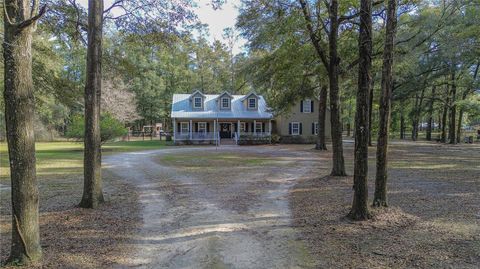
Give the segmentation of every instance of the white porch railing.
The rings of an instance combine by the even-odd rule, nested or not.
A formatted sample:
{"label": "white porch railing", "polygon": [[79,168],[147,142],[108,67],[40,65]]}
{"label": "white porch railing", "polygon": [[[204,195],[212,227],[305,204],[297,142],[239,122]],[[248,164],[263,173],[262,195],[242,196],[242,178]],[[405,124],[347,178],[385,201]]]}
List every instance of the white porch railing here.
{"label": "white porch railing", "polygon": [[246,136],[259,137],[267,137],[271,135],[271,133],[269,132],[240,132],[240,137],[244,135]]}
{"label": "white porch railing", "polygon": [[237,132],[236,131],[233,135],[233,140],[234,138],[235,144],[237,144],[238,146],[239,137]]}
{"label": "white porch railing", "polygon": [[[175,132],[174,137],[175,141],[214,141],[220,138],[220,132],[215,133],[215,132]],[[271,136],[271,132],[240,132],[239,136],[237,131],[232,133],[232,138],[225,138],[228,139],[232,139],[238,145],[240,141],[244,141],[253,140],[262,141],[269,140]],[[220,140],[217,141],[220,143]]]}
{"label": "white porch railing", "polygon": [[175,136],[175,140],[215,140],[217,136],[216,137],[215,132],[199,132],[185,133],[177,132],[173,135]]}

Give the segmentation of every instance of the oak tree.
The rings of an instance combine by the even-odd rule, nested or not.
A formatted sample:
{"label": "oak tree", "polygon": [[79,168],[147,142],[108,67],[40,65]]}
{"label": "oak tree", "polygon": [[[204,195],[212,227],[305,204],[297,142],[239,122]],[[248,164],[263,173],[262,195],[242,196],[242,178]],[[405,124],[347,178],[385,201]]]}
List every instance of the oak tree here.
{"label": "oak tree", "polygon": [[4,4],[4,38],[3,45],[4,67],[4,95],[6,128],[11,176],[12,224],[12,240],[9,261],[23,264],[27,264],[40,259],[42,254],[40,243],[39,222],[39,195],[36,174],[36,168],[34,126],[34,112],[35,106],[32,73],[32,36],[36,28],[37,20],[46,12],[46,5],[39,9],[39,1],[21,0],[5,0]]}

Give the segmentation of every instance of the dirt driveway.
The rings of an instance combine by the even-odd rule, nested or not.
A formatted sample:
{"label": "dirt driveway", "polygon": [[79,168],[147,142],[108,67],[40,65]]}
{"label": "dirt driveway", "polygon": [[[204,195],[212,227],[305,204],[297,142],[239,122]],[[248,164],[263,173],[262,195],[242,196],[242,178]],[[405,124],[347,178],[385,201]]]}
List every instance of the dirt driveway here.
{"label": "dirt driveway", "polygon": [[301,241],[297,240],[299,235],[292,227],[292,221],[288,198],[289,191],[295,182],[308,175],[313,164],[318,161],[313,154],[304,151],[296,152],[283,147],[272,146],[234,147],[223,146],[217,149],[209,147],[175,148],[164,150],[136,153],[128,153],[110,156],[104,160],[105,167],[110,171],[137,188],[141,205],[143,222],[136,236],[131,242],[132,255],[126,258],[125,265],[146,268],[316,268],[315,261]]}

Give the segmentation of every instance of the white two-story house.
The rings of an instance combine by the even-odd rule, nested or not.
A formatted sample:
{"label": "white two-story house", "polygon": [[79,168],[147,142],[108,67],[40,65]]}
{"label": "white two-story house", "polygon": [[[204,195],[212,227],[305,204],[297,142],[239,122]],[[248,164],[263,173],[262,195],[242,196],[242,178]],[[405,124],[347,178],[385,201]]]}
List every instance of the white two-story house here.
{"label": "white two-story house", "polygon": [[222,143],[219,141],[233,141],[236,143],[243,139],[253,140],[261,142],[270,142],[273,115],[269,110],[263,97],[253,92],[246,95],[232,95],[226,91],[221,94],[204,94],[198,90],[190,94],[173,94],[171,117],[173,125],[173,137],[175,144],[194,143]]}

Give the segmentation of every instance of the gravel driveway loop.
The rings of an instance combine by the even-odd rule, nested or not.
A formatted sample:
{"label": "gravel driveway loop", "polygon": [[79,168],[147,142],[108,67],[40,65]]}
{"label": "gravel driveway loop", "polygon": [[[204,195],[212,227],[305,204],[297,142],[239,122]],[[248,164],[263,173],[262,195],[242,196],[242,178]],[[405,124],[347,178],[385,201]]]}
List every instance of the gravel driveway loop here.
{"label": "gravel driveway loop", "polygon": [[[242,176],[228,174],[228,167],[223,167],[224,171],[220,176],[229,177],[228,186],[218,188],[218,178],[213,181],[214,174],[197,173],[198,175],[162,163],[159,158],[183,153],[196,154],[202,159],[202,154],[214,154],[216,149],[212,147],[173,148],[162,150],[114,155],[105,158],[104,163],[108,169],[132,186],[132,191],[138,192],[142,210],[143,222],[136,236],[131,242],[132,253],[125,266],[140,268],[315,268],[315,263],[302,242],[297,239],[297,232],[291,226],[291,214],[288,202],[288,192],[297,180],[308,173],[313,165],[314,157],[305,152],[297,153],[281,147],[271,146],[239,147],[233,146],[222,146],[216,152],[235,155],[241,153],[243,158],[249,154],[260,154],[285,161],[266,163],[254,169],[242,169]],[[258,195],[246,206],[239,206],[240,199],[231,199],[241,195],[248,186],[254,186],[254,192]],[[245,204],[245,194],[242,199]]]}

